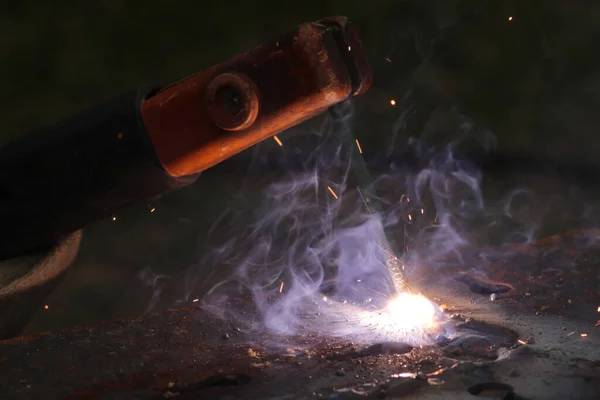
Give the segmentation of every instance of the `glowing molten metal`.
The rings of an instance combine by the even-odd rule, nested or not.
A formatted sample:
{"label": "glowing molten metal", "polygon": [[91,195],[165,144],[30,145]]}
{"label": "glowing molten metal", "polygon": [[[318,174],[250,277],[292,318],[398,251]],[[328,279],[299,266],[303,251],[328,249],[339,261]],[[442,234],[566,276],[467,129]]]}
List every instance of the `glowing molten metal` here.
{"label": "glowing molten metal", "polygon": [[436,306],[424,296],[406,293],[404,293],[391,300],[386,309],[391,315],[400,324],[407,329],[421,329],[425,330],[431,328],[435,325],[436,317]]}

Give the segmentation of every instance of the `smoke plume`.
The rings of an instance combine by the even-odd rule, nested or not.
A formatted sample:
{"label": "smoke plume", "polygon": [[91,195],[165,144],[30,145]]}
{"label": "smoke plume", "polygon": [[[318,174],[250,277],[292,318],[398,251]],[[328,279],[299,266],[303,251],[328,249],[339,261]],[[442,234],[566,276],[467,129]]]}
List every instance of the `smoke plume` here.
{"label": "smoke plume", "polygon": [[[392,165],[388,172],[372,179],[361,156],[360,143],[355,140],[351,129],[352,110],[348,103],[333,111],[319,131],[291,137],[280,147],[271,146],[267,154],[275,154],[275,160],[265,157],[262,149],[257,148],[250,174],[268,171],[267,165],[278,165],[276,171],[265,175],[268,182],[255,198],[244,197],[234,204],[213,229],[228,232],[226,241],[203,260],[201,268],[229,268],[230,275],[211,289],[202,300],[204,306],[236,321],[244,321],[251,327],[264,326],[275,333],[296,334],[307,330],[329,335],[362,336],[372,322],[365,323],[369,318],[358,314],[380,310],[400,291],[406,290],[401,283],[417,275],[423,259],[438,260],[449,254],[459,254],[461,248],[471,242],[469,235],[473,226],[486,218],[481,187],[481,172],[472,165],[455,157],[452,144],[440,149],[428,148],[416,139],[408,143],[409,163]],[[401,339],[411,341],[405,334]],[[248,303],[254,306],[248,311]]]}

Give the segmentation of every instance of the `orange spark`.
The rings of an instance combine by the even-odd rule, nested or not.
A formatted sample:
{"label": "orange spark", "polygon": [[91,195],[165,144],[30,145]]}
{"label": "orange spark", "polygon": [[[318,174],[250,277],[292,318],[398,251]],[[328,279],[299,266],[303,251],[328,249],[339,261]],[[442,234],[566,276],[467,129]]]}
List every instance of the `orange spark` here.
{"label": "orange spark", "polygon": [[390,62],[391,63],[392,62],[390,58],[386,57],[386,59],[385,57],[386,61]]}
{"label": "orange spark", "polygon": [[50,306],[46,305],[45,304],[44,309],[48,310],[50,308],[48,307]]}
{"label": "orange spark", "polygon": [[282,293],[284,285],[284,282],[282,281],[279,289],[279,293]]}
{"label": "orange spark", "polygon": [[421,214],[424,214],[424,210],[422,207],[420,211],[421,211]]}
{"label": "orange spark", "polygon": [[397,105],[396,104],[396,102],[393,98],[391,101],[390,99],[390,104],[393,106]]}
{"label": "orange spark", "polygon": [[282,147],[283,145],[280,139],[275,135],[274,137],[273,135],[273,139],[277,142],[278,145]]}
{"label": "orange spark", "polygon": [[583,333],[579,336],[584,337],[586,337],[589,336],[585,333]]}
{"label": "orange spark", "polygon": [[194,303],[199,301],[199,299],[197,298],[195,299],[193,299],[193,301]]}
{"label": "orange spark", "polygon": [[156,208],[153,207],[150,211],[152,214],[154,212]]}
{"label": "orange spark", "polygon": [[338,199],[338,196],[336,194],[330,186],[328,186],[328,189],[332,195],[333,195],[335,199]]}
{"label": "orange spark", "polygon": [[348,46],[348,51],[351,51],[351,46]]}
{"label": "orange spark", "polygon": [[356,140],[355,140],[360,154],[364,153],[363,152],[360,144],[357,138]]}
{"label": "orange spark", "polygon": [[434,223],[437,223],[438,217],[438,215],[437,212],[434,220]]}
{"label": "orange spark", "polygon": [[518,342],[519,343],[523,345],[528,344],[524,341],[519,339]]}
{"label": "orange spark", "polygon": [[409,213],[408,215],[408,220],[411,221],[412,221],[412,217]]}
{"label": "orange spark", "polygon": [[576,332],[570,332],[570,333],[566,335],[569,336],[570,336],[574,334]]}
{"label": "orange spark", "polygon": [[510,15],[508,18],[508,21],[512,21],[513,19],[512,15],[511,17]]}
{"label": "orange spark", "polygon": [[113,221],[116,221],[116,217],[114,215],[112,218]]}
{"label": "orange spark", "polygon": [[593,326],[596,327],[600,326],[600,320],[598,320],[596,324]]}

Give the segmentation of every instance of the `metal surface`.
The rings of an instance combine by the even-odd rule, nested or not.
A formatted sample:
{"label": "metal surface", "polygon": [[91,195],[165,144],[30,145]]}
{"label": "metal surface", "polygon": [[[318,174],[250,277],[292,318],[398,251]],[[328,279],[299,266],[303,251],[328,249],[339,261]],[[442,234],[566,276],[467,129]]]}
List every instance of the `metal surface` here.
{"label": "metal surface", "polygon": [[[345,387],[371,381],[384,381],[399,372],[415,372],[420,369],[419,362],[443,357],[445,348],[439,345],[420,349],[398,343],[378,343],[371,345],[355,345],[346,341],[309,335],[301,337],[282,337],[258,331],[246,332],[247,327],[220,320],[197,307],[173,310],[134,321],[126,321],[53,334],[19,338],[1,343],[0,362],[3,372],[0,382],[0,393],[18,398],[19,392],[34,397],[74,399],[79,398],[144,398],[167,397],[168,391],[183,395],[217,398],[228,395],[237,398],[312,397],[312,392]],[[490,359],[489,352],[502,346],[509,346],[516,340],[511,331],[505,330],[490,350],[481,351],[474,348],[470,355],[473,360]],[[207,385],[205,380],[214,379],[225,374],[240,376],[244,382],[237,385]]]}
{"label": "metal surface", "polygon": [[[340,399],[373,398],[470,398],[469,390],[483,390],[485,382],[509,383],[522,397],[544,392],[544,399],[564,398],[564,393],[592,399],[600,385],[598,342],[600,334],[594,326],[598,298],[586,288],[599,284],[595,264],[598,231],[585,231],[550,238],[529,245],[495,249],[480,249],[465,253],[495,255],[481,272],[502,274],[513,290],[491,302],[461,282],[440,280],[440,276],[453,277],[453,260],[445,260],[448,270],[439,269],[435,279],[424,280],[423,290],[458,313],[453,317],[457,338],[437,345],[418,348],[392,343],[354,344],[347,340],[326,338],[311,334],[287,337],[251,329],[240,323],[220,319],[200,307],[189,307],[103,325],[18,338],[0,343],[0,398],[5,399],[37,398],[52,399],[147,399],[173,397],[180,399],[203,398],[321,398]],[[560,387],[550,387],[542,381],[562,382]],[[252,303],[249,299],[241,298],[238,306]],[[561,273],[547,274],[548,270],[559,269]],[[532,299],[543,303],[544,307],[532,304]]]}
{"label": "metal surface", "polygon": [[[370,86],[372,78],[364,50],[352,25],[342,16],[318,22],[302,24],[293,32],[231,60],[210,68],[163,89],[143,103],[141,112],[147,131],[162,165],[169,174],[178,177],[199,172],[259,142],[318,114],[353,95],[364,93]],[[230,95],[220,100],[215,97],[220,89],[230,89]],[[241,102],[241,110],[231,110],[228,103]]]}

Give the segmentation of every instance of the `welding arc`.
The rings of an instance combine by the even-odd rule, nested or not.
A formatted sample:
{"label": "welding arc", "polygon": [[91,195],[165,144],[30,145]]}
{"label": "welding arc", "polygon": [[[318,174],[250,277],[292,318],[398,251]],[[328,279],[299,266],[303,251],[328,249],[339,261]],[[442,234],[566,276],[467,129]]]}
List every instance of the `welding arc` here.
{"label": "welding arc", "polygon": [[[358,183],[356,188],[364,203],[367,211],[370,215],[382,211],[382,207],[376,196],[373,181],[368,170],[365,160],[355,145],[355,139],[352,134],[349,124],[345,123],[346,119],[341,116],[345,113],[341,110],[347,104],[341,103],[330,107],[329,112],[332,124],[332,133],[338,137],[342,141],[341,146],[349,150],[350,162],[351,168],[349,168]],[[402,271],[402,265],[399,257],[397,247],[391,236],[384,231],[383,237],[379,239],[378,247],[382,251],[382,255],[392,283],[394,294],[397,294],[405,290],[406,286],[405,274]]]}

